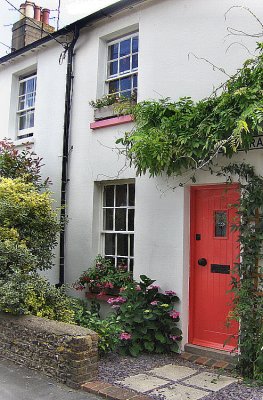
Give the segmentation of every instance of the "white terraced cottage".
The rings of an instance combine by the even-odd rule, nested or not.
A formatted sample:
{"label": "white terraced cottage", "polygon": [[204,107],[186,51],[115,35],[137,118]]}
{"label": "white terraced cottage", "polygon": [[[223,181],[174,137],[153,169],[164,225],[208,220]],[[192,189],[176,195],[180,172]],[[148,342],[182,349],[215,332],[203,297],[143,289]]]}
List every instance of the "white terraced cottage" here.
{"label": "white terraced cottage", "polygon": [[[233,74],[249,56],[246,47],[253,53],[256,46],[256,38],[227,36],[227,26],[251,33],[259,32],[257,21],[245,9],[234,8],[225,16],[231,5],[244,5],[242,0],[171,0],[123,0],[52,33],[48,19],[48,9],[41,19],[38,8],[28,2],[23,10],[26,16],[16,23],[13,29],[13,51],[0,59],[0,96],[1,136],[11,138],[20,148],[27,140],[44,162],[43,176],[50,176],[57,203],[67,203],[68,226],[57,251],[56,265],[49,275],[51,282],[74,282],[92,262],[98,253],[111,257],[116,264],[121,259],[125,260],[137,279],[143,273],[156,280],[163,290],[171,289],[179,293],[183,343],[188,343],[221,349],[228,333],[224,323],[228,310],[228,302],[229,270],[238,256],[235,234],[230,232],[229,221],[233,212],[226,206],[239,195],[234,186],[224,197],[224,180],[200,170],[195,185],[190,181],[183,187],[177,186],[185,177],[176,178],[136,176],[135,171],[115,149],[115,140],[134,127],[130,116],[105,116],[98,120],[94,119],[94,111],[89,102],[111,92],[119,93],[128,97],[137,91],[138,101],[170,97],[175,100],[182,96],[190,96],[196,100],[207,97],[226,77],[222,72],[199,58],[204,58]],[[263,141],[259,137],[249,153],[239,152],[234,160],[244,160],[252,164],[263,175]],[[246,0],[245,5],[263,20],[263,4],[257,0]],[[22,33],[25,23],[30,26],[31,37],[27,42]],[[230,350],[234,345],[234,341],[224,348]],[[237,40],[245,46],[235,44],[229,45]],[[46,36],[36,38],[39,31]],[[60,43],[67,43],[67,52]]]}

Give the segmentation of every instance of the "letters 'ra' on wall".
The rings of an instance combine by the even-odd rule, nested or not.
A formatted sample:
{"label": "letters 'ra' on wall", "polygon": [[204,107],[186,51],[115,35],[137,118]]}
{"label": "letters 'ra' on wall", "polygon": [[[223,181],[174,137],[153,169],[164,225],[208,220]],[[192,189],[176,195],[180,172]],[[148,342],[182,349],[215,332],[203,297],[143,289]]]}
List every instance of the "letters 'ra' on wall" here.
{"label": "letters 'ra' on wall", "polygon": [[97,377],[98,365],[98,335],[90,330],[76,326],[33,316],[19,316],[15,317],[6,314],[0,313],[0,355],[27,367],[41,371],[45,374],[54,378],[58,381],[77,389],[84,383]]}

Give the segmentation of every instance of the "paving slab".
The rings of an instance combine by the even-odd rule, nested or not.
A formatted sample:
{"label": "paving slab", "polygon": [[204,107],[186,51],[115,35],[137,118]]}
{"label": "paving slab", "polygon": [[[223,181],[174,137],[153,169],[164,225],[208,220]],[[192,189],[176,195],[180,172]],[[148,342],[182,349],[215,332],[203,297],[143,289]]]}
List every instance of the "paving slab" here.
{"label": "paving slab", "polygon": [[215,392],[235,382],[237,382],[237,379],[231,377],[205,372],[203,372],[198,374],[183,381],[183,383],[196,386],[203,389],[207,389],[212,391]]}
{"label": "paving slab", "polygon": [[178,384],[173,384],[173,385],[165,387],[165,388],[158,389],[150,393],[153,395],[158,396],[159,396],[164,400],[196,400],[201,399],[209,394],[209,392],[194,388]]}
{"label": "paving slab", "polygon": [[168,381],[170,380],[166,380],[149,375],[143,374],[139,374],[128,377],[121,381],[116,382],[120,384],[121,384],[128,388],[136,390],[136,391],[144,393],[148,391],[164,385],[170,382]]}
{"label": "paving slab", "polygon": [[184,366],[182,366],[171,364],[169,364],[164,366],[150,370],[149,373],[163,378],[168,379],[175,381],[185,378],[189,377],[197,372],[195,369]]}

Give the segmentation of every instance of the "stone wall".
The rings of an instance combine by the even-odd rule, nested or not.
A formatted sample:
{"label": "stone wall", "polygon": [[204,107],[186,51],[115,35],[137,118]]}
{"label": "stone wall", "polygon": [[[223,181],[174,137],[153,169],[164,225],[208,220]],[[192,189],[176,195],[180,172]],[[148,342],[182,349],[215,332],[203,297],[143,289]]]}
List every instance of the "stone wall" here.
{"label": "stone wall", "polygon": [[38,370],[73,388],[78,388],[81,384],[97,377],[98,365],[98,335],[92,331],[81,327],[37,317],[33,316],[11,316],[0,312],[0,356],[6,358],[30,368]]}

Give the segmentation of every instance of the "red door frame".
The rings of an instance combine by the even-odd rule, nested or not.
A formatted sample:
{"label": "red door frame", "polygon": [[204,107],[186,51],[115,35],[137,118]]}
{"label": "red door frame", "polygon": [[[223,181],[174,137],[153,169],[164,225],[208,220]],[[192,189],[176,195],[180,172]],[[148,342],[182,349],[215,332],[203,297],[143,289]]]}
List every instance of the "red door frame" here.
{"label": "red door frame", "polygon": [[[190,261],[189,293],[189,310],[188,333],[188,342],[192,343],[194,336],[193,316],[194,312],[194,275],[193,271],[194,267],[194,254],[195,256],[194,248],[195,242],[194,238],[195,228],[195,220],[193,216],[195,215],[195,200],[194,202],[196,192],[202,190],[209,190],[213,187],[224,189],[228,187],[235,188],[239,188],[239,183],[234,183],[230,184],[224,183],[226,184],[212,184],[192,186],[190,188],[190,257],[189,259]],[[226,351],[230,351],[234,349],[230,348],[226,345],[224,349]]]}

